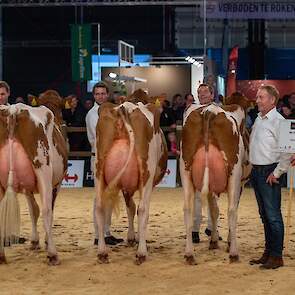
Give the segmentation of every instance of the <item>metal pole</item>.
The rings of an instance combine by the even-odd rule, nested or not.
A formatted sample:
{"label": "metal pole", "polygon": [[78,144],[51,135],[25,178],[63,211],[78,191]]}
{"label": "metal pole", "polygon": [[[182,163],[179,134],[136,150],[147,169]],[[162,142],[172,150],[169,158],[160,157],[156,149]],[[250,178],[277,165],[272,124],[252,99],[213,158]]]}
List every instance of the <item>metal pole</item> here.
{"label": "metal pole", "polygon": [[203,27],[204,33],[204,53],[203,51],[204,58],[204,60],[206,56],[207,40],[207,31],[206,24],[207,26],[206,15],[206,0],[203,0],[203,10],[204,8],[203,15],[204,13],[203,22],[204,29]]}
{"label": "metal pole", "polygon": [[163,14],[162,16],[163,22],[162,26],[163,28],[162,43],[163,51],[167,50],[166,49],[166,40],[165,36],[166,32],[165,27],[165,16],[166,18],[165,11],[165,7],[163,4],[163,10],[162,8]]}
{"label": "metal pole", "polygon": [[98,22],[97,27],[97,44],[98,50],[97,48],[98,54],[98,75],[97,79],[98,81],[102,79],[99,77],[101,77],[100,72],[101,72],[100,61],[100,50],[101,52],[100,47],[100,25]]}
{"label": "metal pole", "polygon": [[118,80],[119,86],[120,84],[121,68],[121,54],[122,56],[121,47],[121,40],[119,40],[118,43],[118,65],[119,69],[118,69],[119,71]]}

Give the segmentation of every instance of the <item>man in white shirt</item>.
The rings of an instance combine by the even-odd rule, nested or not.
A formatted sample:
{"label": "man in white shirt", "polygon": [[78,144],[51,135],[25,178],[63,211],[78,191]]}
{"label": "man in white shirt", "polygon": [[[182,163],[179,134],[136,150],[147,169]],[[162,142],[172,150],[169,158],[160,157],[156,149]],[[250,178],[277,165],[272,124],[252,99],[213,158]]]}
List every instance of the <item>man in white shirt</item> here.
{"label": "man in white shirt", "polygon": [[[109,94],[109,90],[107,85],[103,82],[99,82],[94,85],[92,93],[94,97],[95,102],[93,106],[89,111],[86,116],[85,120],[86,120],[87,135],[91,148],[91,154],[92,152],[91,161],[91,170],[95,176],[95,157],[96,135],[96,127],[99,116],[98,113],[100,105],[108,101]],[[122,242],[123,239],[112,236],[110,232],[111,220],[111,213],[108,217],[108,220],[106,220],[105,231],[105,243],[111,245],[115,245]],[[98,227],[96,217],[96,197],[94,198],[93,213],[93,218],[95,234],[94,245],[98,245]]]}
{"label": "man in white shirt", "polygon": [[276,105],[279,99],[279,94],[277,90],[274,86],[268,85],[262,86],[257,90],[256,101],[259,113],[252,128],[250,138],[249,155],[250,161],[253,166],[251,177],[252,183],[255,193],[261,219],[264,226],[265,242],[265,249],[263,255],[258,259],[252,259],[249,264],[261,264],[260,269],[274,269],[283,266],[283,261],[282,256],[284,236],[284,226],[281,211],[281,188],[279,180],[280,176],[288,170],[291,154],[279,153],[279,145],[278,141],[280,120],[285,120],[276,110]]}
{"label": "man in white shirt", "polygon": [[8,99],[10,95],[10,88],[7,82],[4,81],[0,81],[0,105],[8,105]]}
{"label": "man in white shirt", "polygon": [[[200,241],[199,233],[202,220],[202,209],[201,196],[200,192],[196,192],[195,197],[195,209],[193,221],[192,239],[193,243],[199,243]],[[212,103],[214,100],[214,90],[210,85],[206,84],[200,84],[197,91],[198,93],[198,97],[200,104],[204,105]],[[212,226],[212,221],[209,208],[208,207],[207,213],[208,217],[207,226],[205,230],[205,232],[207,236],[211,236]],[[221,236],[218,240],[222,240]]]}

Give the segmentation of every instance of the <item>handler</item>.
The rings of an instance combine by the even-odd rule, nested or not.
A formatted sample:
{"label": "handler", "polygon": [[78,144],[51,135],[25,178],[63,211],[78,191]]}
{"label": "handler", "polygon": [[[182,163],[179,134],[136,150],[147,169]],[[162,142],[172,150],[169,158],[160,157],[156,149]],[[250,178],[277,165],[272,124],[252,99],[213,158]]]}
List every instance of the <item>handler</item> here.
{"label": "handler", "polygon": [[261,264],[260,269],[275,269],[283,266],[283,260],[282,256],[284,236],[284,226],[281,211],[281,191],[280,176],[287,171],[290,161],[290,154],[279,152],[279,129],[280,121],[285,119],[280,115],[276,109],[276,105],[279,99],[279,94],[276,87],[269,85],[259,87],[256,97],[256,102],[258,107],[259,113],[254,123],[250,137],[249,155],[250,161],[253,166],[251,177],[252,182],[259,210],[260,217],[264,226],[265,242],[265,247],[264,252],[259,259],[251,259],[250,265]]}

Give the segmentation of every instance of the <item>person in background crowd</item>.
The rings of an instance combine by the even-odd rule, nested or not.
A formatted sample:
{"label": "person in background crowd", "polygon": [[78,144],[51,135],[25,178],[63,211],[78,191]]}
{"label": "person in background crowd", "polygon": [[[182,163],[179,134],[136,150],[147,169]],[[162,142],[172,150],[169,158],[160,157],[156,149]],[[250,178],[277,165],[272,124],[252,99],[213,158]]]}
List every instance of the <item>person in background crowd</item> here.
{"label": "person in background crowd", "polygon": [[281,106],[280,114],[286,119],[291,119],[292,111],[288,104],[283,103]]}
{"label": "person in background crowd", "polygon": [[86,111],[86,113],[93,107],[93,103],[94,104],[92,99],[86,99],[84,102],[83,106]]}
{"label": "person in background crowd", "polygon": [[291,113],[288,115],[287,119],[295,119],[295,92],[294,92],[292,93],[291,93],[288,99],[288,103],[287,104],[289,108]]}
{"label": "person in background crowd", "polygon": [[[200,192],[196,192],[195,197],[195,209],[193,222],[192,239],[193,243],[199,243],[200,241],[199,233],[202,220],[202,211],[201,196]],[[198,98],[201,105],[213,103],[214,99],[214,89],[209,85],[204,83],[199,85],[197,92],[198,92]],[[212,221],[209,209],[209,206],[207,212],[208,217],[207,226],[205,230],[205,234],[208,236],[211,236],[212,226]],[[219,209],[218,211],[218,219],[219,217]],[[221,236],[218,240],[222,240]]]}
{"label": "person in background crowd", "polygon": [[176,121],[178,121],[182,122],[183,118],[183,113],[185,108],[184,101],[181,95],[178,93],[179,94],[175,94],[172,99],[172,107],[173,115]]}
{"label": "person in background crowd", "polygon": [[177,140],[175,132],[169,132],[167,136],[169,144],[170,149],[168,151],[172,152],[174,156],[176,156],[180,154],[180,150],[179,152],[177,145]]}
{"label": "person in background crowd", "polygon": [[217,102],[216,100],[217,104],[223,105],[224,103],[224,96],[222,94],[218,94],[217,98]]}
{"label": "person in background crowd", "polygon": [[26,104],[26,103],[23,97],[19,96],[15,99],[15,104],[20,103]]}
{"label": "person in background crowd", "polygon": [[[96,132],[96,127],[98,120],[99,116],[98,114],[100,105],[108,101],[109,93],[109,87],[102,81],[95,84],[92,91],[94,98],[95,102],[93,107],[89,111],[86,116],[86,121],[87,135],[91,148],[92,155],[91,160],[91,170],[95,176],[95,166]],[[123,242],[123,239],[114,237],[110,232],[111,222],[111,213],[109,217],[106,221],[105,228],[105,240],[106,244],[113,245]],[[96,196],[94,197],[93,212],[93,219],[95,234],[94,245],[98,245],[98,228],[96,216]]]}
{"label": "person in background crowd", "polygon": [[8,105],[8,99],[10,95],[10,88],[7,82],[4,81],[0,81],[0,105]]}
{"label": "person in background crowd", "polygon": [[247,115],[246,120],[246,127],[250,130],[252,127],[257,117],[258,113],[258,108],[256,104],[255,107],[250,109]]}
{"label": "person in background crowd", "polygon": [[[170,102],[167,100],[163,100],[161,104],[160,111],[161,112],[160,117],[160,127],[166,127],[175,128],[176,126],[176,120],[174,116],[174,112],[172,110],[169,106]],[[167,143],[167,147],[169,151],[171,149],[170,144],[170,142],[168,138],[168,133],[171,131],[168,131],[164,130],[163,132]]]}
{"label": "person in background crowd", "polygon": [[256,101],[258,107],[259,113],[254,123],[250,137],[249,153],[249,157],[252,167],[251,179],[259,210],[259,214],[264,227],[265,243],[265,248],[262,256],[258,259],[249,260],[251,265],[257,264],[261,264],[260,269],[275,269],[284,265],[282,256],[284,236],[284,227],[281,209],[281,193],[280,176],[287,171],[290,163],[291,155],[286,153],[280,153],[278,145],[280,121],[285,119],[276,109],[276,105],[279,99],[279,94],[276,88],[271,85],[260,86],[257,92]]}
{"label": "person in background crowd", "polygon": [[194,103],[195,101],[193,94],[189,93],[184,96],[185,104],[185,109],[187,109],[190,105]]}
{"label": "person in background crowd", "polygon": [[295,92],[292,92],[289,97],[288,100],[289,105],[293,113],[294,111],[295,113]]}
{"label": "person in background crowd", "polygon": [[121,98],[121,96],[119,91],[114,91],[112,97],[112,102],[116,104],[120,104],[121,102],[120,96]]}
{"label": "person in background crowd", "polygon": [[[66,123],[67,126],[72,127],[81,127],[85,126],[85,123],[86,111],[82,105],[80,104],[79,100],[76,95],[72,94],[71,95],[67,97],[69,104],[70,108],[64,109],[63,112],[63,118]],[[84,150],[85,146],[86,144],[87,146],[87,138],[84,132],[72,132],[68,134],[69,143],[71,152],[72,151],[79,151]]]}

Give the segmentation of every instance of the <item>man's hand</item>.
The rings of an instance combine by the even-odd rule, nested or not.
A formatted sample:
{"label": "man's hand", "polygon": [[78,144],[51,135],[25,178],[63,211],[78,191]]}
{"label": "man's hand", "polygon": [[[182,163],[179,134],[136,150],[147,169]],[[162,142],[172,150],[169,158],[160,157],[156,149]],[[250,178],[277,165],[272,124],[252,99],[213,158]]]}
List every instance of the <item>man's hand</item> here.
{"label": "man's hand", "polygon": [[279,183],[278,179],[273,175],[273,174],[272,172],[267,178],[266,183],[269,183],[271,185],[274,183]]}

